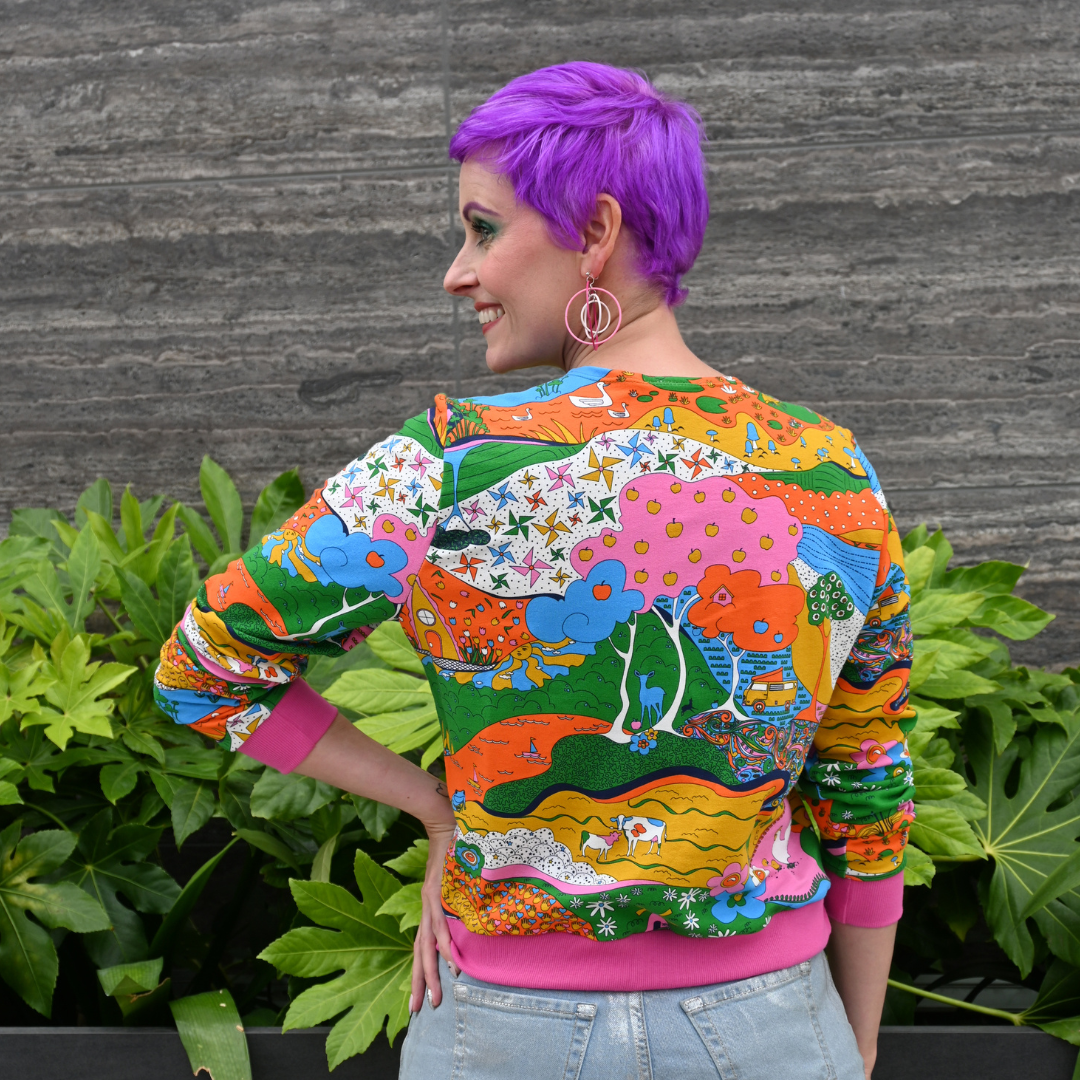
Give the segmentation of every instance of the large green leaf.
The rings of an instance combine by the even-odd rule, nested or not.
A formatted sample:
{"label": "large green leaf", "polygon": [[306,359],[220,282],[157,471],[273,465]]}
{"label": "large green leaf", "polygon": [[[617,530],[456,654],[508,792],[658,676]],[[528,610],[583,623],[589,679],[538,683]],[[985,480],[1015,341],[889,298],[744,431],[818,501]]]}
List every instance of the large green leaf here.
{"label": "large green leaf", "polygon": [[[16,821],[0,834],[0,975],[34,1010],[49,1017],[58,966],[56,950],[51,937],[43,927],[62,927],[81,932],[102,930],[109,925],[109,918],[100,905],[70,882],[47,884],[32,880],[54,872],[73,851],[76,841],[74,833],[56,830],[34,832],[20,841],[21,821]],[[39,922],[29,919],[31,913]]]}
{"label": "large green leaf", "polygon": [[229,991],[224,989],[186,997],[169,1004],[194,1075],[204,1069],[213,1080],[251,1080],[252,1075],[245,1033],[236,1005]]}
{"label": "large green leaf", "polygon": [[376,655],[391,667],[423,676],[423,666],[412,644],[405,635],[403,630],[398,622],[392,620],[380,624],[367,639],[367,644]]}
{"label": "large green leaf", "polygon": [[430,686],[426,681],[404,673],[382,669],[368,668],[344,672],[323,694],[333,704],[369,715],[397,712],[420,706],[431,707],[433,698]]}
{"label": "large green leaf", "polygon": [[[166,914],[180,895],[180,887],[163,868],[147,860],[156,848],[162,830],[138,824],[125,824],[113,829],[113,810],[106,809],[90,819],[80,832],[76,852],[65,867],[64,878],[80,887],[97,900],[109,915],[112,925],[106,930],[86,935],[84,942],[91,957],[98,966],[104,967],[144,960],[149,953],[143,922],[136,912]],[[117,894],[125,895],[136,911],[123,904]]]}
{"label": "large green leaf", "polygon": [[429,842],[427,838],[415,840],[403,854],[385,862],[385,866],[408,878],[421,879],[425,877],[429,853]]}
{"label": "large green leaf", "polygon": [[389,1041],[408,1023],[408,979],[412,961],[412,934],[402,931],[393,917],[377,912],[403,885],[362,851],[357,851],[353,868],[362,897],[359,901],[343,888],[329,883],[293,880],[289,882],[298,907],[312,921],[330,929],[313,926],[292,930],[260,953],[260,958],[291,974],[313,977],[343,971],[338,978],[318,984],[302,992],[291,1004],[282,1030],[314,1026],[347,1011],[334,1027],[326,1043],[329,1068],[366,1049],[386,1022]]}
{"label": "large green leaf", "polygon": [[253,508],[247,546],[253,546],[269,533],[276,529],[303,505],[306,497],[304,488],[297,471],[293,469],[282,473],[261,491]]}
{"label": "large green leaf", "polygon": [[222,553],[222,549],[205,520],[197,511],[192,508],[178,504],[178,514],[185,530],[196,550],[206,563],[210,565],[214,563]]}
{"label": "large green leaf", "polygon": [[172,627],[178,623],[190,601],[194,598],[199,586],[199,579],[191,553],[190,540],[186,535],[172,542],[163,557],[159,568],[156,585],[158,597],[171,635]]}
{"label": "large green leaf", "polygon": [[426,746],[438,737],[441,743],[441,731],[436,707],[385,713],[365,717],[355,722],[355,726],[373,739],[399,754],[420,746]]}
{"label": "large green leaf", "polygon": [[175,623],[170,619],[172,610],[156,599],[147,585],[139,576],[130,571],[118,568],[116,572],[120,585],[121,601],[136,630],[151,643],[155,650],[159,650],[165,641],[170,636]]}
{"label": "large green leaf", "polygon": [[78,635],[66,644],[58,656],[44,665],[43,672],[52,680],[43,694],[49,704],[36,713],[24,716],[21,726],[45,725],[45,735],[63,750],[75,731],[109,738],[113,734],[108,720],[116,702],[103,696],[126,680],[137,668],[115,663],[90,662],[90,644],[84,635]]}
{"label": "large green leaf", "polygon": [[[1034,944],[1022,913],[1045,880],[1077,850],[1076,836],[1080,833],[1080,801],[1071,798],[1053,811],[1049,807],[1080,784],[1080,721],[1073,715],[1066,729],[1051,725],[1034,728],[1030,751],[1020,764],[1016,793],[1006,795],[1006,783],[1021,748],[1014,742],[999,755],[995,751],[991,721],[981,717],[972,719],[965,727],[965,740],[970,764],[976,775],[975,792],[988,804],[989,814],[973,826],[985,851],[995,862],[986,905],[986,917],[999,943],[1026,977],[1034,962]],[[1039,910],[1034,917],[1053,950],[1059,954],[1072,950],[1078,920],[1064,897]],[[1075,953],[1080,960],[1080,940]]]}
{"label": "large green leaf", "polygon": [[283,774],[268,768],[256,783],[251,794],[250,807],[252,815],[259,818],[289,821],[308,817],[320,807],[328,804],[338,797],[338,790],[329,785],[298,774]]}
{"label": "large green leaf", "polygon": [[94,607],[93,591],[95,580],[101,567],[102,560],[98,543],[90,527],[86,526],[80,532],[71,549],[67,563],[69,583],[72,594],[70,607],[64,612],[73,633],[83,631],[85,618]]}
{"label": "large green leaf", "polygon": [[110,483],[106,478],[99,477],[79,496],[76,506],[75,525],[81,528],[86,522],[87,511],[95,512],[108,522],[113,520],[113,495]]}
{"label": "large green leaf", "polygon": [[982,605],[984,598],[981,593],[970,593],[960,594],[947,590],[926,589],[910,604],[910,614],[913,633],[920,635],[958,626]]}
{"label": "large green leaf", "polygon": [[984,857],[975,835],[965,818],[955,808],[933,804],[922,804],[916,803],[916,819],[910,830],[911,841],[928,854],[956,858],[973,857],[980,858]]}
{"label": "large green leaf", "polygon": [[158,792],[170,809],[174,836],[177,846],[181,846],[186,838],[203,827],[212,815],[215,807],[214,791],[217,785],[209,779],[193,780],[165,773],[153,772],[151,777]]}
{"label": "large green leaf", "polygon": [[1005,637],[1015,640],[1028,640],[1042,630],[1057,616],[1046,612],[1019,597],[1009,596],[991,596],[979,608],[967,617],[967,622],[971,625],[990,628]]}
{"label": "large green leaf", "polygon": [[243,506],[235,485],[228,473],[207,455],[202,460],[199,477],[200,487],[204,502],[222,543],[223,550],[228,552],[240,550],[242,543]]}

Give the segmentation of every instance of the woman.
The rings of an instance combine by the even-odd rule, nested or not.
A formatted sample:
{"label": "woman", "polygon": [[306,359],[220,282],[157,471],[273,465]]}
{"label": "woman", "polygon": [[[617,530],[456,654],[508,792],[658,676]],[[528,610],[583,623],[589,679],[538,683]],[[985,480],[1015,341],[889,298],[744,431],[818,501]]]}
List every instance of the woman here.
{"label": "woman", "polygon": [[[870,1073],[902,890],[903,849],[912,815],[906,691],[911,642],[901,548],[874,472],[849,433],[807,409],[779,401],[705,365],[683,343],[673,311],[706,229],[707,206],[698,116],[632,72],[577,62],[519,77],[471,114],[453,139],[466,241],[446,275],[445,289],[475,306],[493,372],[556,364],[564,374],[530,391],[458,401],[438,396],[433,407],[326,483],[288,523],[207,584],[162,652],[159,698],[175,717],[282,771],[297,771],[413,813],[432,838],[402,1068],[403,1077],[855,1077]],[[305,654],[340,655],[386,619],[397,618],[424,662],[444,731],[446,784],[368,739],[302,681]],[[829,937],[838,997],[822,952]]]}

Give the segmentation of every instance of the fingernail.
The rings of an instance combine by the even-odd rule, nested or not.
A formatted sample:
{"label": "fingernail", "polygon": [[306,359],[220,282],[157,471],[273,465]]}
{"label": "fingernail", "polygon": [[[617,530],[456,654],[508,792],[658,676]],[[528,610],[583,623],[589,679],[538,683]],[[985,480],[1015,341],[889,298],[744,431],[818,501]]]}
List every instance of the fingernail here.
{"label": "fingernail", "polygon": [[433,995],[431,990],[429,987],[426,991],[426,997],[429,1004],[433,1009],[435,1007],[433,999]]}
{"label": "fingernail", "polygon": [[450,968],[455,979],[460,975],[460,971],[455,965],[451,964]]}
{"label": "fingernail", "polygon": [[411,1015],[419,1011],[416,1005],[416,1000],[414,995],[410,995],[409,1004],[409,1011]]}

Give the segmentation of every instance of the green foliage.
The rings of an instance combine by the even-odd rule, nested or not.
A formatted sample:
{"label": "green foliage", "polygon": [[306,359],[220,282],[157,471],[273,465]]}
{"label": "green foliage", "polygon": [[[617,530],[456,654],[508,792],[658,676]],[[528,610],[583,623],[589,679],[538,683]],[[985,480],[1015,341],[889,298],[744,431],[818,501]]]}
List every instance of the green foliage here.
{"label": "green foliage", "polygon": [[251,1067],[244,1030],[234,999],[227,989],[192,995],[169,1004],[194,1075],[204,1069],[213,1080],[251,1080]]}
{"label": "green foliage", "polygon": [[360,900],[339,885],[295,880],[289,882],[299,910],[316,925],[292,930],[261,953],[261,958],[292,975],[313,978],[342,971],[342,975],[304,990],[291,1004],[282,1029],[312,1027],[346,1012],[333,1028],[326,1043],[330,1069],[365,1049],[387,1022],[387,1037],[391,1040],[408,1023],[408,989],[412,959],[412,937],[404,931],[409,919],[404,915],[401,928],[384,908],[407,887],[376,863],[364,851],[357,850],[354,862],[355,880],[360,893]]}

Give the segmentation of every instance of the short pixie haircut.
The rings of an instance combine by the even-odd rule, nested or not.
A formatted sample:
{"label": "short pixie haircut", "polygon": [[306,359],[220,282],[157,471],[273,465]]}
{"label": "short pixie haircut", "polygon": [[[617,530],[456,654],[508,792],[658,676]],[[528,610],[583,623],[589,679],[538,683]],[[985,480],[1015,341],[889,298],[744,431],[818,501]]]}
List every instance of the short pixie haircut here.
{"label": "short pixie haircut", "polygon": [[514,79],[471,112],[448,144],[451,159],[461,162],[476,158],[510,180],[517,199],[543,215],[554,241],[570,249],[580,250],[584,228],[602,192],[619,201],[624,223],[636,241],[640,272],[663,293],[669,307],[683,302],[688,291],[679,282],[693,264],[702,246],[709,213],[702,142],[704,137],[701,116],[690,106],[667,98],[639,73],[591,62],[574,62],[544,68]]}

